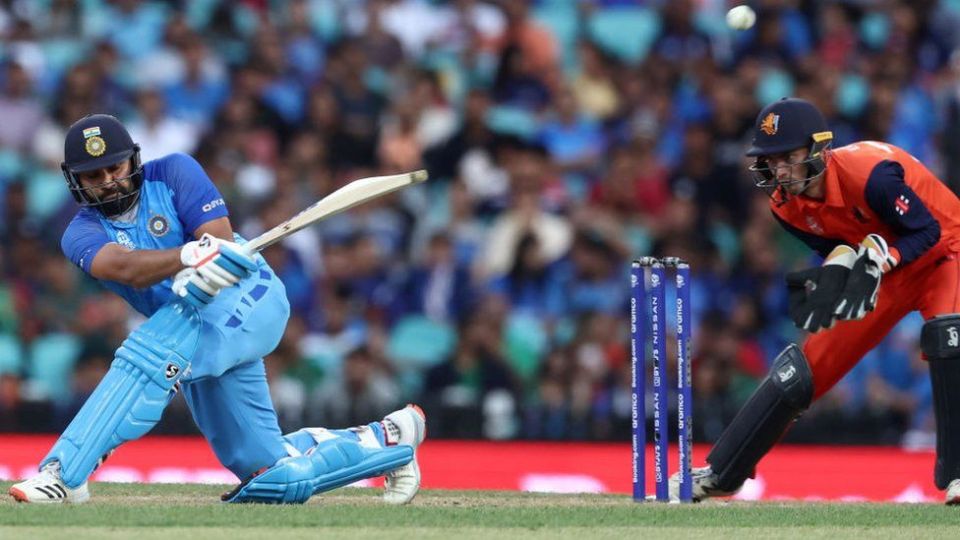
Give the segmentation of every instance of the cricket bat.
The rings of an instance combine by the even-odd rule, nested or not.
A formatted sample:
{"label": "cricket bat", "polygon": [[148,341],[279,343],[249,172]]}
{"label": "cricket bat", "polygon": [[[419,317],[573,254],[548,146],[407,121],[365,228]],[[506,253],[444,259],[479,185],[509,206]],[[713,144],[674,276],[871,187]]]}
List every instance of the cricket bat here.
{"label": "cricket bat", "polygon": [[246,246],[251,253],[258,252],[282,240],[292,234],[317,222],[379,197],[383,196],[408,186],[428,180],[427,170],[418,170],[408,173],[364,178],[356,180],[334,191],[283,223],[249,241]]}

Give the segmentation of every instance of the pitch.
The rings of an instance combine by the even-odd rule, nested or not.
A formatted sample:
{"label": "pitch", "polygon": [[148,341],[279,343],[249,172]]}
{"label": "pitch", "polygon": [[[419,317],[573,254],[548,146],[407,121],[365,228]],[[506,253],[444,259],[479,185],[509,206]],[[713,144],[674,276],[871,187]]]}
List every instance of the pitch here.
{"label": "pitch", "polygon": [[[960,511],[940,505],[712,502],[696,505],[635,504],[625,495],[561,495],[508,492],[425,490],[407,507],[386,506],[379,501],[379,490],[346,488],[313,499],[304,506],[229,505],[218,503],[218,495],[228,486],[184,485],[96,484],[93,489],[93,502],[80,506],[18,505],[5,496],[0,503],[0,538],[68,539],[134,538],[138,540],[181,538],[229,539],[348,538],[432,539],[509,538],[590,538],[804,538],[933,538],[953,536],[960,521]],[[0,484],[5,494],[10,482]]]}

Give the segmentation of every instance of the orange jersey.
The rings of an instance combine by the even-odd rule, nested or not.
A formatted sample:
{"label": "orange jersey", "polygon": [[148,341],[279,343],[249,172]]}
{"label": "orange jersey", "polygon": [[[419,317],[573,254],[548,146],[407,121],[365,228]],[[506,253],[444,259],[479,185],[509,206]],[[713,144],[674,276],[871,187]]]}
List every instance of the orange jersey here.
{"label": "orange jersey", "polygon": [[960,252],[960,199],[912,155],[891,144],[872,141],[863,141],[828,151],[824,175],[825,193],[824,200],[792,195],[784,204],[771,200],[771,209],[783,226],[823,256],[839,243],[856,246],[869,233],[881,234],[891,247],[891,253],[902,265],[922,257],[937,259],[949,252]]}

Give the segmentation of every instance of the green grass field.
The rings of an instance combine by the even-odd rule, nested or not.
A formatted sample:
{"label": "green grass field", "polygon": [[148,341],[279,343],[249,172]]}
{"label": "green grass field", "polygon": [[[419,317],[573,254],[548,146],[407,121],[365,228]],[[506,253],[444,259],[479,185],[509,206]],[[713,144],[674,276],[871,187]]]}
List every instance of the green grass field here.
{"label": "green grass field", "polygon": [[939,538],[956,537],[960,523],[960,509],[936,505],[714,502],[696,505],[635,504],[627,496],[599,495],[555,495],[481,491],[422,491],[411,505],[400,508],[381,504],[377,489],[344,489],[316,498],[302,506],[230,505],[219,503],[218,495],[226,486],[107,484],[94,485],[92,502],[78,506],[17,504],[5,494],[10,482],[0,484],[0,539],[51,538],[71,540],[113,538],[185,540],[193,538],[216,539],[256,538],[274,540],[293,538],[446,538],[575,538],[579,539],[716,538]]}

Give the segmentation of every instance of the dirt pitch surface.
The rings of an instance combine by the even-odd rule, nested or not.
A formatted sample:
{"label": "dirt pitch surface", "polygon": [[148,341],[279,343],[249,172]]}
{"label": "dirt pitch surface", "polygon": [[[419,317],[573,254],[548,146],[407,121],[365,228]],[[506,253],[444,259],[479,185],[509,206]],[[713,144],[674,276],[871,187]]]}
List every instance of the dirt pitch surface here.
{"label": "dirt pitch surface", "polygon": [[694,505],[635,504],[627,496],[530,494],[513,492],[425,490],[410,505],[398,508],[381,503],[378,490],[346,488],[315,498],[303,506],[225,505],[217,498],[228,486],[180,485],[98,484],[92,487],[92,502],[81,506],[16,504],[6,493],[9,482],[0,483],[0,539],[94,539],[225,539],[352,538],[423,539],[522,538],[553,539],[702,538],[706,539],[785,538],[811,539],[822,538],[955,538],[960,530],[960,508],[931,505],[712,502]]}

